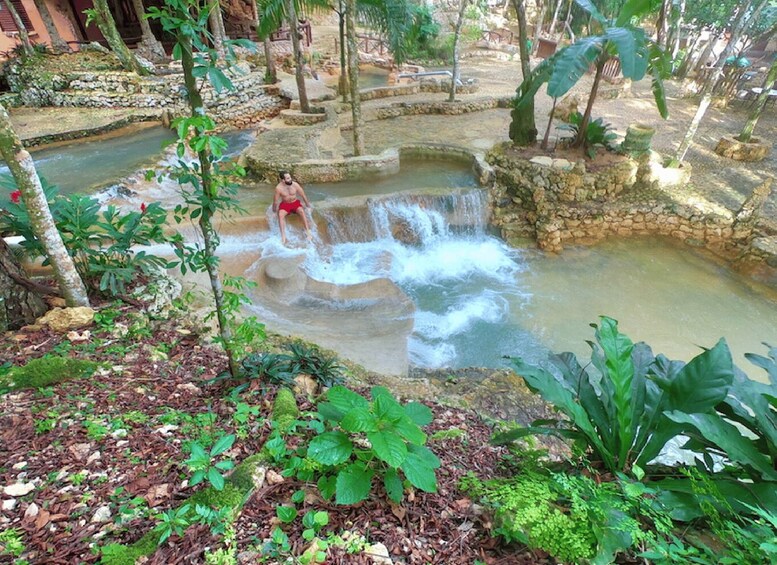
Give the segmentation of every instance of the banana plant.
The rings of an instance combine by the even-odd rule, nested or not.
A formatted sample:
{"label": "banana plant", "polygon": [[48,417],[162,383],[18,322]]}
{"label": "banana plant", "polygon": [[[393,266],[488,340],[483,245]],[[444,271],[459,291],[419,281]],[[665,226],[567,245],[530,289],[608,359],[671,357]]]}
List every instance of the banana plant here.
{"label": "banana plant", "polygon": [[[645,30],[631,23],[650,13],[653,7],[651,0],[626,0],[615,20],[607,20],[590,0],[574,0],[577,4],[589,14],[591,19],[590,29],[598,29],[598,34],[582,37],[572,44],[562,49],[538,65],[526,80],[527,85],[519,87],[514,105],[517,109],[529,104],[543,83],[548,83],[547,94],[553,98],[564,96],[591,67],[595,67],[595,75],[580,129],[582,133],[586,131],[606,63],[614,57],[620,58],[621,70],[624,77],[636,81],[641,80],[648,72],[652,78],[652,89],[656,105],[662,118],[668,117],[668,111],[663,83],[663,79],[670,76],[670,61],[662,49],[646,35]],[[585,135],[580,135],[573,143],[573,147],[585,147]]]}

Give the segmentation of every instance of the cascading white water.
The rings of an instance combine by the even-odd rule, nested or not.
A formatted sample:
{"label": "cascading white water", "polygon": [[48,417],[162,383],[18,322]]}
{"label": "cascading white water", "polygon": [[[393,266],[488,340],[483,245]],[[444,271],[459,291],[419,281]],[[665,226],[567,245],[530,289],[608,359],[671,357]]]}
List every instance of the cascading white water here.
{"label": "cascading white water", "polygon": [[[486,233],[487,211],[485,195],[482,190],[466,190],[442,196],[403,196],[387,199],[376,199],[368,202],[368,217],[337,226],[338,215],[325,213],[333,249],[323,258],[319,253],[309,253],[303,265],[310,277],[337,284],[354,284],[381,277],[393,279],[417,305],[413,334],[408,345],[411,363],[424,367],[458,366],[476,361],[468,358],[473,352],[484,353],[480,338],[470,343],[470,334],[499,333],[496,328],[503,328],[511,309],[519,308],[526,296],[516,287],[516,275],[524,269],[521,253]],[[509,350],[493,351],[496,359]]]}

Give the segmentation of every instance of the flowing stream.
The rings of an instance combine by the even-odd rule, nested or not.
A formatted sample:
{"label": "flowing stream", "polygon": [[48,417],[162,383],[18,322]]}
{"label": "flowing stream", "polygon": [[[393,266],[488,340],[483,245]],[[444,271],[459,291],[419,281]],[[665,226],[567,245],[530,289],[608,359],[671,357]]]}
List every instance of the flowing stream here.
{"label": "flowing stream", "polygon": [[312,278],[346,286],[385,276],[393,281],[413,300],[417,308],[408,348],[410,363],[423,367],[504,366],[503,355],[518,356],[539,363],[549,351],[571,351],[586,358],[590,350],[585,341],[593,336],[589,323],[597,321],[600,314],[618,318],[621,329],[635,341],[646,341],[655,351],[686,361],[699,352],[699,346],[711,347],[721,337],[726,337],[739,365],[757,378],[759,373],[742,357],[745,352],[766,353],[760,342],[777,343],[777,298],[775,292],[739,275],[701,255],[664,239],[642,238],[609,241],[592,248],[569,248],[560,256],[548,256],[534,249],[513,249],[487,231],[485,192],[470,188],[442,198],[413,199],[405,196],[368,200],[366,212],[356,222],[340,223],[335,215],[326,218],[331,247],[306,250],[303,267]]}

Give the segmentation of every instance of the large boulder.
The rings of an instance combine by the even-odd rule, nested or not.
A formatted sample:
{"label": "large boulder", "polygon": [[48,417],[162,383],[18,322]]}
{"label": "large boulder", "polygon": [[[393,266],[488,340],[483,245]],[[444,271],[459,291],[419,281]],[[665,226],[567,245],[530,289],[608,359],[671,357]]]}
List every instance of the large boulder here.
{"label": "large boulder", "polygon": [[47,326],[57,333],[64,333],[73,330],[89,326],[93,323],[95,311],[89,307],[75,307],[71,308],[54,308],[37,320],[37,324]]}
{"label": "large boulder", "polygon": [[720,138],[720,140],[714,151],[720,155],[735,160],[749,162],[755,162],[763,160],[771,150],[772,144],[758,138],[753,138],[748,142],[742,142],[734,137],[726,137]]}

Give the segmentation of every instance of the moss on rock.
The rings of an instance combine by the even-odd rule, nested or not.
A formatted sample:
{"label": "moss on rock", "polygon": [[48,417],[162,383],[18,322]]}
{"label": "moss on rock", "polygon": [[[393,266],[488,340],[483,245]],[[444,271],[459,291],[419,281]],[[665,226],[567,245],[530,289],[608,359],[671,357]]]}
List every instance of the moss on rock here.
{"label": "moss on rock", "polygon": [[281,433],[285,433],[299,416],[299,410],[294,393],[286,387],[283,387],[278,390],[273,406],[272,413],[272,419],[275,428],[279,430]]}
{"label": "moss on rock", "polygon": [[10,372],[0,380],[0,388],[18,389],[46,387],[66,380],[91,376],[99,365],[94,362],[66,357],[48,355],[30,361],[24,366],[11,368]]}

